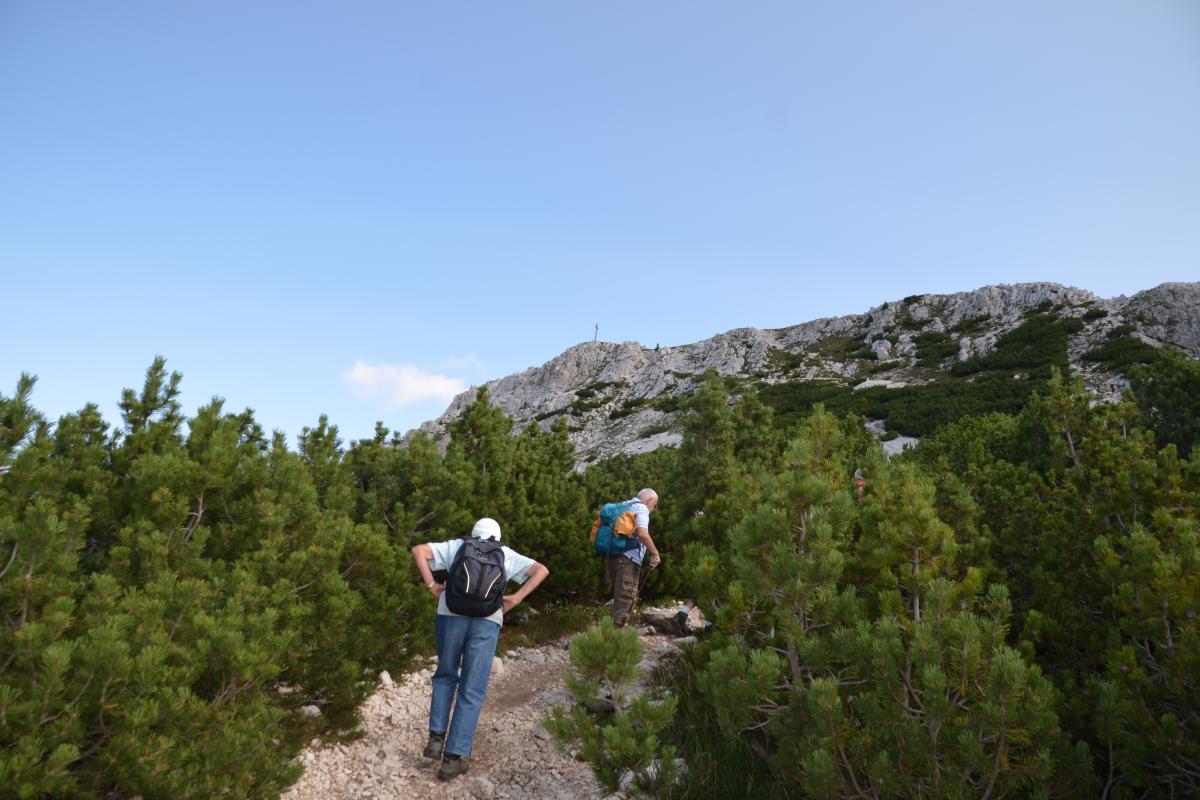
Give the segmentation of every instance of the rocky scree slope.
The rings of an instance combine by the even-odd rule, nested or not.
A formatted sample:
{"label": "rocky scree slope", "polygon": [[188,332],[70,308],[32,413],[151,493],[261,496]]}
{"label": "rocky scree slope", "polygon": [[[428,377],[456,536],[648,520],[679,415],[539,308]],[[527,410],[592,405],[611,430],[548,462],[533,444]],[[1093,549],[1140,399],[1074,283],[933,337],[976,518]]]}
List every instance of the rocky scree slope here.
{"label": "rocky scree slope", "polygon": [[[646,452],[681,441],[679,412],[683,401],[695,392],[706,369],[729,378],[762,386],[820,381],[860,389],[879,386],[894,389],[951,379],[953,363],[989,355],[1003,335],[1017,329],[1032,313],[1079,319],[1067,342],[1067,362],[1102,400],[1116,400],[1128,384],[1119,371],[1086,356],[1113,334],[1131,337],[1154,347],[1175,346],[1192,358],[1200,358],[1200,283],[1168,283],[1132,296],[1102,299],[1087,291],[1050,282],[989,286],[965,293],[916,295],[875,307],[863,314],[820,319],[781,329],[740,328],[693,344],[649,349],[635,342],[587,342],[575,346],[543,365],[487,383],[490,401],[515,421],[517,429],[533,423],[545,428],[566,416],[579,467],[617,454]],[[448,426],[477,396],[474,387],[456,397],[440,417],[418,428],[444,444]]]}

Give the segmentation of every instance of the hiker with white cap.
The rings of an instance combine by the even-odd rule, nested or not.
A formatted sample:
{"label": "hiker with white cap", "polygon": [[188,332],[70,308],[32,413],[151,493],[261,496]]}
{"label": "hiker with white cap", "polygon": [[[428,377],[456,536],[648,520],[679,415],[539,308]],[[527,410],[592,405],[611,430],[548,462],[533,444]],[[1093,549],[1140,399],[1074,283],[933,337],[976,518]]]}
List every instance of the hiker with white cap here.
{"label": "hiker with white cap", "polygon": [[[477,724],[484,700],[504,614],[520,604],[549,574],[546,566],[500,544],[501,530],[495,519],[483,518],[476,522],[469,538],[415,545],[411,551],[425,586],[438,601],[435,631],[438,665],[433,677],[428,742],[422,754],[425,758],[440,759],[438,778],[447,781],[467,771]],[[509,579],[521,585],[514,594],[503,594]],[[446,583],[435,581],[433,571],[447,570]]]}

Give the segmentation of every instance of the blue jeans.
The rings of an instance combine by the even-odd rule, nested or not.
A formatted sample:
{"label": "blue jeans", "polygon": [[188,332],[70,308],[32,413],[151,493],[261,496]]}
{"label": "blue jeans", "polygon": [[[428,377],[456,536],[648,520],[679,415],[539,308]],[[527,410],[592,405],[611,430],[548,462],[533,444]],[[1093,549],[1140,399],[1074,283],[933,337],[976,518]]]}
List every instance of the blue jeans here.
{"label": "blue jeans", "polygon": [[[436,640],[438,667],[432,679],[432,695],[428,730],[435,733],[447,733],[444,753],[470,757],[478,720],[487,691],[493,660],[501,626],[484,618],[457,617],[440,614],[436,618]],[[454,706],[453,721],[449,720],[452,702]]]}

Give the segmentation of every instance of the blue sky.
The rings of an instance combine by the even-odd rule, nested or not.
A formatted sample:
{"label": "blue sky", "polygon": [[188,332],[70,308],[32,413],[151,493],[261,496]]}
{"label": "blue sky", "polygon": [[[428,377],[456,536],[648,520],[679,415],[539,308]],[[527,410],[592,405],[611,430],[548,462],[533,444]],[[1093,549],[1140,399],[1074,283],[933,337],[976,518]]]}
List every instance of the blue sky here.
{"label": "blue sky", "polygon": [[326,412],[348,440],[370,435],[376,420],[403,431],[441,412],[456,389],[543,363],[599,329],[601,339],[673,346],[741,326],[778,327],[867,308],[908,294],[967,290],[988,284],[1051,279],[1109,296],[1200,277],[1200,5],[1192,0],[1011,2],[505,3],[297,2],[68,2],[2,0],[0,18],[0,393],[10,394],[22,370],[40,376],[34,403],[52,418],[96,401],[114,423],[120,389],[139,384],[155,353],[181,372],[188,412],[220,394],[231,410],[253,407],[262,425],[294,434]]}

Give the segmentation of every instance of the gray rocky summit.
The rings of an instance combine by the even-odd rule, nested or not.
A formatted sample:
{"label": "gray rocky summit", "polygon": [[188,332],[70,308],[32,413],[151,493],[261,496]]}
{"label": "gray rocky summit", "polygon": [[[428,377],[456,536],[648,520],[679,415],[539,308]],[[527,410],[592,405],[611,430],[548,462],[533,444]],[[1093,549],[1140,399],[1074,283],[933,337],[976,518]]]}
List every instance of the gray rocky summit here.
{"label": "gray rocky summit", "polygon": [[[646,452],[681,441],[680,402],[694,393],[705,371],[766,384],[823,380],[861,388],[872,386],[900,387],[928,382],[947,372],[952,362],[991,353],[999,337],[1019,326],[1031,311],[1045,310],[1082,319],[1085,327],[1070,338],[1068,353],[1072,366],[1103,399],[1115,399],[1126,384],[1121,376],[1107,373],[1084,361],[1081,356],[1119,325],[1130,325],[1138,338],[1154,346],[1175,345],[1192,358],[1200,358],[1200,283],[1168,283],[1129,297],[1102,299],[1089,292],[1051,282],[989,286],[964,293],[916,295],[883,304],[862,314],[820,319],[781,329],[739,328],[690,345],[648,348],[636,343],[585,342],[570,348],[546,364],[486,383],[491,402],[514,420],[518,429],[532,423],[546,428],[565,415],[580,466],[619,453]],[[942,334],[957,345],[957,353],[933,371],[917,366],[918,335]],[[440,418],[423,424],[419,429],[444,443],[448,426],[476,396],[476,386],[456,397]]]}

